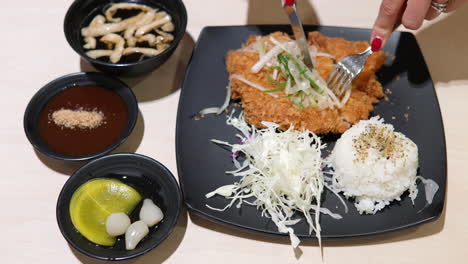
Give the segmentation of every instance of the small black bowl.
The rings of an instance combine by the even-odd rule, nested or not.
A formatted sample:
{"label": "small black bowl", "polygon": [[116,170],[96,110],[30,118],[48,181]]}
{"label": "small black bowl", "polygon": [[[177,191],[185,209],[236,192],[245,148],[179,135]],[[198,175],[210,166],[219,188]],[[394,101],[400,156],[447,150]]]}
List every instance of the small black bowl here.
{"label": "small black bowl", "polygon": [[[64,22],[64,32],[67,40],[71,47],[84,59],[88,61],[95,67],[101,71],[116,75],[135,76],[150,72],[164,63],[172,55],[185,33],[187,22],[187,14],[185,6],[181,0],[75,0],[68,10]],[[86,51],[83,47],[84,42],[80,32],[82,28],[88,26],[90,21],[98,14],[103,14],[103,11],[113,3],[119,3],[124,2],[139,3],[167,11],[172,16],[172,20],[175,26],[174,39],[171,43],[169,48],[160,54],[156,56],[133,62],[127,63],[119,63],[115,64],[97,59],[93,59],[85,55]]]}
{"label": "small black bowl", "polygon": [[[136,154],[119,153],[106,156],[94,160],[77,170],[64,185],[58,198],[56,212],[57,220],[60,231],[70,245],[83,254],[96,259],[118,261],[133,258],[145,254],[159,245],[173,230],[178,220],[182,204],[182,195],[176,180],[170,171],[163,165],[157,161],[145,156]],[[117,179],[133,187],[141,194],[143,199],[150,198],[160,207],[164,214],[164,219],[156,226],[150,228],[150,232],[137,246],[134,250],[125,250],[125,240],[122,236],[118,238],[116,244],[112,247],[99,246],[89,241],[76,230],[71,220],[69,206],[72,195],[78,187],[88,181],[97,178],[112,178]],[[138,213],[142,205],[138,205],[130,216],[132,222],[138,220]]]}
{"label": "small black bowl", "polygon": [[[106,154],[113,150],[124,142],[134,129],[138,118],[138,102],[132,90],[125,84],[119,80],[103,73],[89,73],[81,72],[66,75],[52,81],[40,89],[31,99],[25,111],[24,118],[24,128],[26,136],[35,149],[43,154],[52,158],[67,161],[83,161],[93,159]],[[99,152],[82,156],[72,156],[57,152],[51,149],[42,139],[38,126],[41,112],[50,99],[65,89],[77,86],[83,86],[85,85],[94,85],[109,89],[116,93],[121,97],[127,108],[128,118],[126,126],[117,140],[111,145]]]}

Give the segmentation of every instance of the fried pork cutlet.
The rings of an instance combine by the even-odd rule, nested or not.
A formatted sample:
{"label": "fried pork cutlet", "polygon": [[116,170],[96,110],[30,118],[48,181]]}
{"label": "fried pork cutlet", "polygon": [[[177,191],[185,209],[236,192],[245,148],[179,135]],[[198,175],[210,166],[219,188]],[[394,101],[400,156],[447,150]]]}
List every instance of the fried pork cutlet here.
{"label": "fried pork cutlet", "polygon": [[[247,122],[259,128],[263,127],[261,121],[268,121],[278,123],[281,129],[288,129],[291,125],[298,130],[307,129],[317,134],[336,133],[342,133],[360,120],[368,119],[369,114],[373,109],[373,104],[377,103],[383,95],[382,85],[378,82],[375,73],[383,64],[386,58],[384,52],[376,52],[370,56],[363,70],[352,83],[352,92],[350,98],[342,108],[322,109],[312,105],[305,108],[298,108],[288,99],[283,91],[274,92],[274,97],[235,78],[231,78],[232,99],[240,99]],[[314,66],[322,78],[326,80],[335,66],[335,62],[348,55],[361,52],[370,46],[366,41],[350,41],[340,38],[329,38],[317,32],[311,32],[308,36],[309,45],[314,45],[319,55],[329,54],[335,57],[323,56],[316,56]],[[241,76],[245,79],[266,88],[275,86],[267,77],[268,67],[266,66],[256,74],[251,71],[252,66],[259,60],[259,53],[246,48],[235,51],[229,51],[226,58],[227,70],[231,76]],[[268,37],[272,36],[281,42],[286,42],[292,39],[286,34],[277,32],[261,38],[266,42],[271,43]],[[257,40],[257,36],[251,36],[246,43],[245,48]],[[284,75],[279,74],[278,80],[285,81]]]}

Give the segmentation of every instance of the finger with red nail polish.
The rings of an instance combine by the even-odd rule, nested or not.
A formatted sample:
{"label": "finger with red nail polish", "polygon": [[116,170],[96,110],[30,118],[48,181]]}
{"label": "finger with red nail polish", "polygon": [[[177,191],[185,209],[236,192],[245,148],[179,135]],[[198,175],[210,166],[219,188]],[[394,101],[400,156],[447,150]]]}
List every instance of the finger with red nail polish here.
{"label": "finger with red nail polish", "polygon": [[295,4],[295,0],[285,0],[285,5],[289,6],[293,6]]}
{"label": "finger with red nail polish", "polygon": [[383,41],[381,37],[377,36],[372,40],[371,46],[371,50],[374,52],[379,51],[382,47]]}
{"label": "finger with red nail polish", "polygon": [[376,45],[380,43],[379,49],[384,45],[387,39],[388,39],[398,23],[400,22],[401,18],[406,7],[406,0],[383,0],[380,7],[379,12],[373,27],[371,37],[371,42],[373,42],[377,37],[381,39],[376,41]]}

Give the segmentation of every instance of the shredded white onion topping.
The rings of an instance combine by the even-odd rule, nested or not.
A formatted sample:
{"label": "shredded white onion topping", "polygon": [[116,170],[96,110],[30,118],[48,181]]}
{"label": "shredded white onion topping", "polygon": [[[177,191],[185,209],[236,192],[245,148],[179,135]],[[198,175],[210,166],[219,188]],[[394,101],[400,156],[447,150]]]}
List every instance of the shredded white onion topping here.
{"label": "shredded white onion topping", "polygon": [[[260,72],[263,68],[267,67],[269,72],[273,66],[273,75],[272,79],[276,81],[278,73],[281,73],[286,80],[283,86],[284,92],[290,99],[293,104],[301,108],[305,108],[311,105],[319,107],[321,109],[338,107],[339,108],[343,107],[350,98],[351,89],[347,89],[341,99],[337,97],[327,84],[315,69],[309,69],[304,63],[302,59],[302,55],[295,41],[282,42],[271,36],[269,40],[273,45],[268,51],[267,48],[272,45],[259,37],[256,42],[239,50],[244,51],[257,52],[259,55],[259,59],[251,69],[252,74]],[[309,49],[312,59],[316,63],[316,56],[324,56],[334,58],[331,54],[317,51],[317,47],[311,45]],[[259,89],[259,85],[249,81],[248,85]],[[279,57],[284,53],[282,61]],[[280,67],[280,72],[277,71]]]}
{"label": "shredded white onion topping", "polygon": [[[242,76],[237,74],[234,74],[230,76],[230,79],[236,79],[254,88],[258,89],[262,91],[265,91],[270,90],[262,86],[248,80]],[[278,95],[273,93],[265,93],[273,97],[278,97]]]}
{"label": "shredded white onion topping", "polygon": [[251,71],[254,73],[258,73],[265,65],[265,64],[271,60],[280,53],[281,49],[281,47],[279,46],[275,46],[275,47],[268,51],[264,56],[260,57],[259,61],[253,66],[252,65]]}
{"label": "shredded white onion topping", "polygon": [[200,111],[199,114],[201,115],[212,114],[216,114],[218,115],[225,111],[229,105],[230,100],[231,96],[231,86],[229,85],[225,88],[227,89],[226,94],[225,100],[222,106],[220,107],[212,107],[206,108]]}

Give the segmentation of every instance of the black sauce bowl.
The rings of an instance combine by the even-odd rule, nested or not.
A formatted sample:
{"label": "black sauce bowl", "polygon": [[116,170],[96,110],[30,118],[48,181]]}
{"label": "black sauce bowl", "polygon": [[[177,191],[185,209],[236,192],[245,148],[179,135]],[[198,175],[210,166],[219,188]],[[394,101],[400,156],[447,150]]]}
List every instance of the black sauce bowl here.
{"label": "black sauce bowl", "polygon": [[[36,150],[49,157],[60,160],[69,161],[84,161],[96,158],[109,153],[123,143],[132,132],[136,124],[138,117],[138,102],[133,92],[126,84],[115,78],[103,73],[89,73],[82,72],[78,73],[74,73],[57,78],[44,86],[33,96],[26,108],[23,121],[25,134],[32,145]],[[120,96],[127,108],[128,118],[126,126],[117,140],[109,146],[99,152],[81,156],[72,156],[57,152],[53,150],[43,141],[38,128],[39,121],[42,110],[49,101],[51,99],[60,92],[68,88],[83,85],[94,85],[109,89]]]}
{"label": "black sauce bowl", "polygon": [[[71,47],[84,59],[92,64],[96,68],[104,72],[116,75],[129,76],[135,76],[150,72],[163,64],[172,55],[185,33],[187,22],[187,13],[184,5],[181,0],[76,0],[69,8],[64,21],[64,32],[67,40]],[[171,15],[172,21],[175,25],[174,40],[170,43],[170,47],[160,54],[156,56],[146,58],[140,61],[120,63],[115,64],[98,59],[92,59],[86,55],[86,51],[83,47],[84,42],[80,32],[82,28],[88,26],[93,17],[98,14],[103,14],[103,11],[113,3],[119,3],[121,2],[139,3],[165,10]]]}
{"label": "black sauce bowl", "polygon": [[[158,161],[142,155],[125,153],[119,153],[105,156],[92,161],[77,170],[68,180],[63,187],[58,198],[56,210],[57,223],[62,234],[69,244],[84,255],[101,260],[117,261],[130,259],[145,254],[156,247],[170,235],[178,220],[182,205],[182,195],[176,180],[170,171]],[[125,250],[125,239],[121,237],[117,238],[116,244],[111,247],[99,246],[89,241],[76,230],[71,220],[69,209],[70,200],[76,189],[87,181],[98,178],[111,178],[119,180],[133,187],[141,194],[143,199],[150,198],[160,207],[164,214],[163,220],[154,227],[150,228],[149,234],[132,250]],[[134,210],[130,216],[132,222],[137,221],[141,203]]]}

